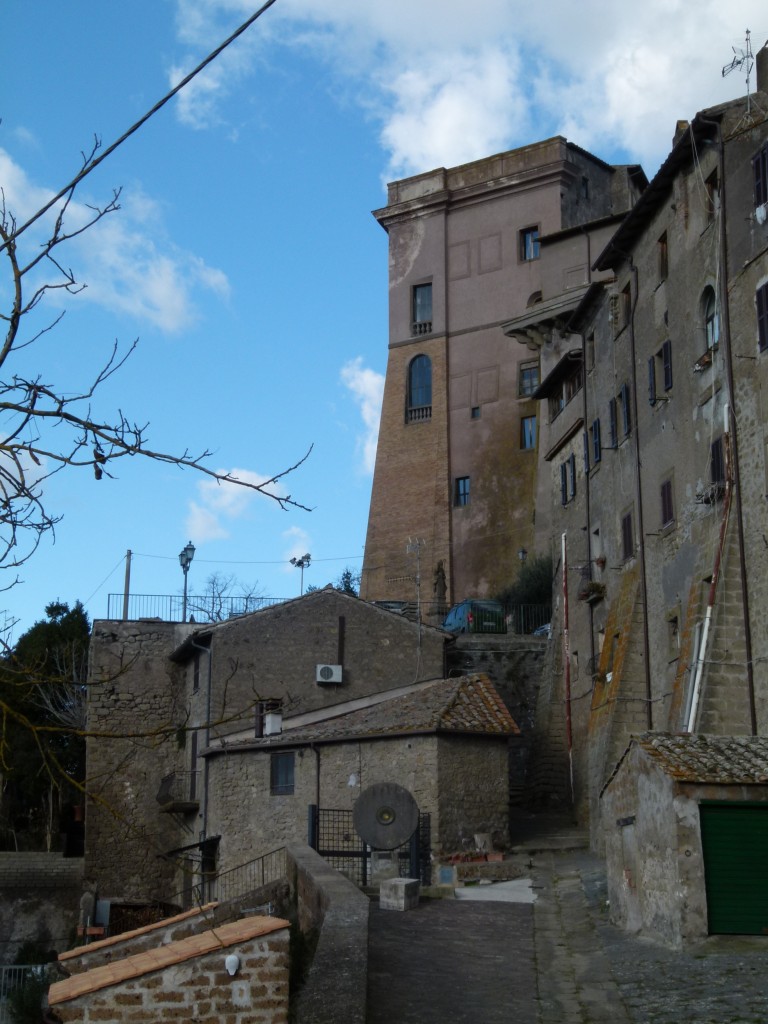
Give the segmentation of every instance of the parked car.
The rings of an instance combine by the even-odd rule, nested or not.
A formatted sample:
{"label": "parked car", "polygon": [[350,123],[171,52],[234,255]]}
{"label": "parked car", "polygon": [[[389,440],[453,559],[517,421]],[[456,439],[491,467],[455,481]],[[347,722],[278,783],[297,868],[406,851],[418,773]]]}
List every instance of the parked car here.
{"label": "parked car", "polygon": [[541,637],[545,637],[549,638],[551,635],[551,623],[547,623],[540,626],[532,631],[533,636]]}
{"label": "parked car", "polygon": [[500,602],[489,600],[467,599],[451,608],[442,623],[442,628],[453,633],[507,633],[505,610]]}

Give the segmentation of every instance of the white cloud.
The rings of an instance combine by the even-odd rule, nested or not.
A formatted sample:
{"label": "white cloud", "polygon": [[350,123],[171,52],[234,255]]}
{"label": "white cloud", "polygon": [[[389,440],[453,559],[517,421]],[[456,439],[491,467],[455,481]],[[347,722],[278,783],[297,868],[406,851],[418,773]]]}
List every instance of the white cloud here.
{"label": "white cloud", "polygon": [[[244,518],[249,512],[257,499],[272,501],[260,492],[233,482],[218,482],[210,477],[197,482],[197,500],[190,500],[186,523],[186,532],[195,543],[229,537],[227,525]],[[227,473],[238,480],[257,486],[264,484],[269,480],[269,476],[244,469],[235,468],[230,470],[216,470],[222,474]],[[269,492],[282,498],[288,494],[279,482],[268,486]]]}
{"label": "white cloud", "polygon": [[[120,199],[120,210],[106,216],[67,244],[66,266],[72,266],[77,281],[86,285],[79,299],[151,324],[167,333],[175,333],[189,327],[197,317],[195,297],[201,290],[211,292],[223,299],[229,295],[229,284],[224,272],[209,266],[197,256],[175,246],[163,236],[162,208],[136,187],[125,190]],[[20,224],[49,201],[53,193],[33,183],[22,168],[4,151],[0,149],[0,177],[6,202]],[[19,244],[30,255],[48,234],[55,214],[54,210],[21,236]],[[66,231],[75,230],[89,221],[94,212],[85,205],[89,198],[82,196],[70,203],[64,225]],[[53,291],[48,294],[49,302],[64,302],[64,293]],[[36,274],[38,285],[50,268],[44,263]]]}
{"label": "white cloud", "polygon": [[[648,0],[639,19],[632,5],[606,5],[603,0],[552,0],[534,6],[518,0],[476,0],[468,18],[466,5],[454,0],[392,0],[385,5],[348,0],[285,0],[268,11],[240,40],[230,64],[221,63],[213,77],[190,97],[209,121],[232,87],[247,73],[249,61],[278,45],[299,48],[324,63],[378,119],[390,175],[404,174],[477,158],[565,131],[574,142],[616,159],[642,160],[651,173],[667,153],[676,120],[744,92],[743,75],[721,78],[720,69],[732,59],[731,47],[745,45],[738,25],[753,27],[755,50],[763,44],[765,15],[763,0],[703,0],[695,5],[675,0]],[[198,60],[212,39],[220,40],[253,11],[249,0],[177,0],[179,32]]]}
{"label": "white cloud", "polygon": [[364,432],[358,443],[362,451],[365,472],[373,473],[375,460],[384,384],[384,375],[364,366],[360,356],[344,365],[341,370],[341,380],[351,393],[358,405],[364,427]]}

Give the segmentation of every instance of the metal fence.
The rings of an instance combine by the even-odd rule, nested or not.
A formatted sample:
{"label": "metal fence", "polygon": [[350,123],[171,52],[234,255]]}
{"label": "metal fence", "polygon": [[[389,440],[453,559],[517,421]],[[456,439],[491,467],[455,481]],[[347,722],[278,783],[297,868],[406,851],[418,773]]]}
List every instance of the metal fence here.
{"label": "metal fence", "polygon": [[33,984],[40,989],[40,998],[42,1004],[43,987],[47,979],[47,965],[0,965],[0,1024],[10,1024],[14,1018],[11,1013],[11,1004],[22,995],[24,990]]}
{"label": "metal fence", "polygon": [[186,909],[213,901],[224,902],[240,899],[267,884],[286,877],[286,855],[283,847],[219,874],[195,874],[195,878],[190,874],[188,885],[165,902],[172,907],[180,906]]}
{"label": "metal fence", "polygon": [[[162,621],[175,622],[183,621],[183,598],[179,595],[155,595],[129,594],[126,609],[124,594],[109,594],[107,618],[117,620],[158,619]],[[187,597],[187,619],[202,623],[223,621],[284,602],[291,599],[247,596],[227,596],[217,597],[192,595]]]}

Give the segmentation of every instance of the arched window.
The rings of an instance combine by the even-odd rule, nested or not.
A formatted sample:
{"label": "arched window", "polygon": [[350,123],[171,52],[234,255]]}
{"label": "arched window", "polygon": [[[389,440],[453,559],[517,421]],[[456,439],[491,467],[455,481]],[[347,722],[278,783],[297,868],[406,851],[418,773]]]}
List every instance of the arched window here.
{"label": "arched window", "polygon": [[408,372],[406,422],[414,422],[430,419],[432,408],[432,384],[431,361],[428,356],[422,354],[415,357],[409,365]]}
{"label": "arched window", "polygon": [[708,352],[719,344],[719,312],[715,292],[710,285],[704,291],[702,298],[702,310],[706,348]]}

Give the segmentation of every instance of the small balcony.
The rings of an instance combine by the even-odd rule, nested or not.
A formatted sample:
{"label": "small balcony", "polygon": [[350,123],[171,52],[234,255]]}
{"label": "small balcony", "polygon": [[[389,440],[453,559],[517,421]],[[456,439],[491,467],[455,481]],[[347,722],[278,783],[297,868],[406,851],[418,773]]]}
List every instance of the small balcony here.
{"label": "small balcony", "polygon": [[423,321],[413,321],[411,327],[411,333],[413,337],[431,334],[432,332],[432,320],[425,320]]}
{"label": "small balcony", "polygon": [[161,813],[178,814],[190,814],[199,811],[199,801],[197,794],[198,772],[194,771],[170,773],[162,779],[156,797]]}

